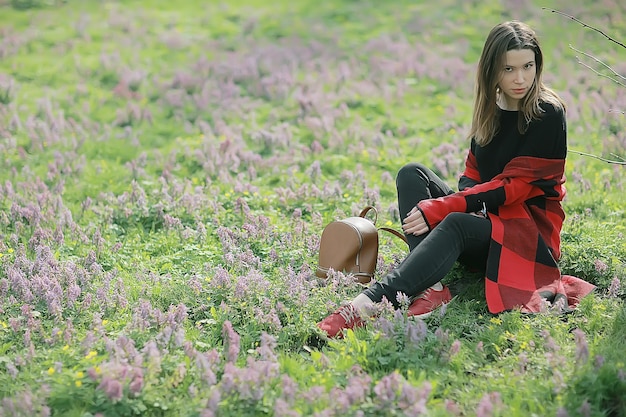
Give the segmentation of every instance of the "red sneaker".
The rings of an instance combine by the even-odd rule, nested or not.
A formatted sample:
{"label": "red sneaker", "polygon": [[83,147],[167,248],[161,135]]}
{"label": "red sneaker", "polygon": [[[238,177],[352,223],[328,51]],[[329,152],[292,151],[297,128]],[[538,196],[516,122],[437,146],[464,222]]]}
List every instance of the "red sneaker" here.
{"label": "red sneaker", "polygon": [[439,307],[451,301],[452,297],[449,288],[444,285],[442,290],[435,290],[432,288],[427,289],[419,295],[415,297],[408,310],[408,317],[424,318],[428,317],[435,310]]}
{"label": "red sneaker", "polygon": [[351,329],[364,326],[365,323],[356,309],[352,304],[346,304],[327,317],[316,325],[331,338],[343,338],[343,330],[347,329]]}

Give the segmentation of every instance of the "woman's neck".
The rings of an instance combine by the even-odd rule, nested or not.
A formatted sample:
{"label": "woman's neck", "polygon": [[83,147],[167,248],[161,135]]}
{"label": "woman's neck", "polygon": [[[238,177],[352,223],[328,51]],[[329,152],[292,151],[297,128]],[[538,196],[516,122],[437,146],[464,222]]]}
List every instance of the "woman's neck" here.
{"label": "woman's neck", "polygon": [[503,94],[499,94],[496,101],[497,104],[500,109],[508,111],[517,111],[519,110],[518,106],[520,101],[516,100],[513,102],[507,101]]}

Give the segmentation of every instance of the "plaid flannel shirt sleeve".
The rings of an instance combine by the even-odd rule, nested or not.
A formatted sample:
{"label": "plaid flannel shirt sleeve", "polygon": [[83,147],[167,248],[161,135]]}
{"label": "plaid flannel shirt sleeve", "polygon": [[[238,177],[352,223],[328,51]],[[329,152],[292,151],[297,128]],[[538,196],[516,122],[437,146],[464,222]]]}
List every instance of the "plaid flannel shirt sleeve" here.
{"label": "plaid flannel shirt sleeve", "polygon": [[498,207],[502,206],[522,203],[531,198],[541,196],[560,199],[565,192],[561,186],[564,181],[563,173],[567,149],[566,140],[566,129],[564,113],[549,107],[546,115],[536,133],[530,137],[520,151],[520,155],[512,159],[505,167],[501,174],[486,182],[481,182],[474,152],[475,145],[471,146],[466,161],[466,166],[459,182],[459,192],[443,197],[420,201],[417,206],[432,231],[450,212],[475,212],[485,209],[489,211],[497,211]]}
{"label": "plaid flannel shirt sleeve", "polygon": [[439,224],[450,212],[476,212],[484,209],[493,210],[500,206],[511,204],[517,204],[534,197],[543,195],[544,191],[532,183],[538,178],[528,177],[505,177],[501,178],[495,178],[491,181],[482,183],[450,195],[443,197],[421,201],[418,206],[431,230]]}
{"label": "plaid flannel shirt sleeve", "polygon": [[461,191],[474,186],[481,182],[475,155],[475,142],[472,138],[471,146],[466,157],[465,163],[465,167],[464,171],[461,175],[458,182],[458,189]]}

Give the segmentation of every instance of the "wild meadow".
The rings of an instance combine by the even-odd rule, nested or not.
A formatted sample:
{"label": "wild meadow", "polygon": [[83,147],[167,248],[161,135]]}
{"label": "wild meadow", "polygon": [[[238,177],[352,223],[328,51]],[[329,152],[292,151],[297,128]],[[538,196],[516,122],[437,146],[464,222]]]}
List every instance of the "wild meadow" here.
{"label": "wild meadow", "polygon": [[[626,416],[626,168],[581,153],[621,162],[626,155],[626,82],[577,48],[626,76],[626,49],[597,32],[542,6],[570,14],[622,42],[626,41],[626,4],[619,0],[503,0],[496,2],[453,0],[375,0],[83,1],[0,0],[0,416],[285,416],[571,416]],[[511,19],[525,20],[538,31],[546,57],[545,79],[567,102],[569,148],[561,268],[598,286],[572,314],[487,313],[482,275],[456,267],[445,279],[457,296],[451,304],[424,321],[407,319],[404,311],[389,311],[341,340],[323,341],[315,324],[362,289],[340,272],[323,282],[314,277],[321,231],[329,221],[356,214],[367,204],[378,208],[378,225],[399,228],[400,219],[395,198],[395,173],[406,162],[417,161],[433,167],[454,186],[464,164],[473,100],[474,71],[485,36],[496,23]],[[402,241],[382,234],[377,276],[394,267],[407,253]]]}

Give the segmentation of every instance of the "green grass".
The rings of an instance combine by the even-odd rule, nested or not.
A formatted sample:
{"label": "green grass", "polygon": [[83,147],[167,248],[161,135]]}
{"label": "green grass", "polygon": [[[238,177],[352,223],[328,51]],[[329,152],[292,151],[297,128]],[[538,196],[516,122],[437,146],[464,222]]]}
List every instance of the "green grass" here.
{"label": "green grass", "polygon": [[[567,100],[569,148],[605,157],[624,156],[624,115],[608,109],[626,109],[623,88],[579,65],[569,44],[590,52],[621,71],[625,51],[593,31],[546,10],[537,2],[387,1],[290,1],[174,2],[148,1],[0,1],[0,415],[107,416],[145,415],[150,416],[369,415],[418,415],[421,406],[431,415],[554,416],[562,409],[572,416],[626,416],[624,351],[626,262],[624,168],[575,153],[568,154],[562,271],[592,281],[599,288],[570,315],[504,313],[495,316],[487,313],[482,277],[456,266],[445,280],[459,294],[443,315],[435,314],[423,324],[386,313],[378,323],[326,344],[318,338],[315,324],[338,305],[362,290],[341,277],[323,283],[311,278],[323,225],[372,204],[379,208],[378,224],[397,228],[394,175],[404,163],[449,160],[446,178],[453,186],[465,156],[472,103],[474,68],[487,31],[502,19],[528,20],[540,35],[546,58],[546,79]],[[626,9],[615,2],[558,1],[551,5],[625,40]],[[381,240],[379,274],[393,267],[406,253],[402,244],[387,236]],[[228,334],[228,322],[240,339]]]}

